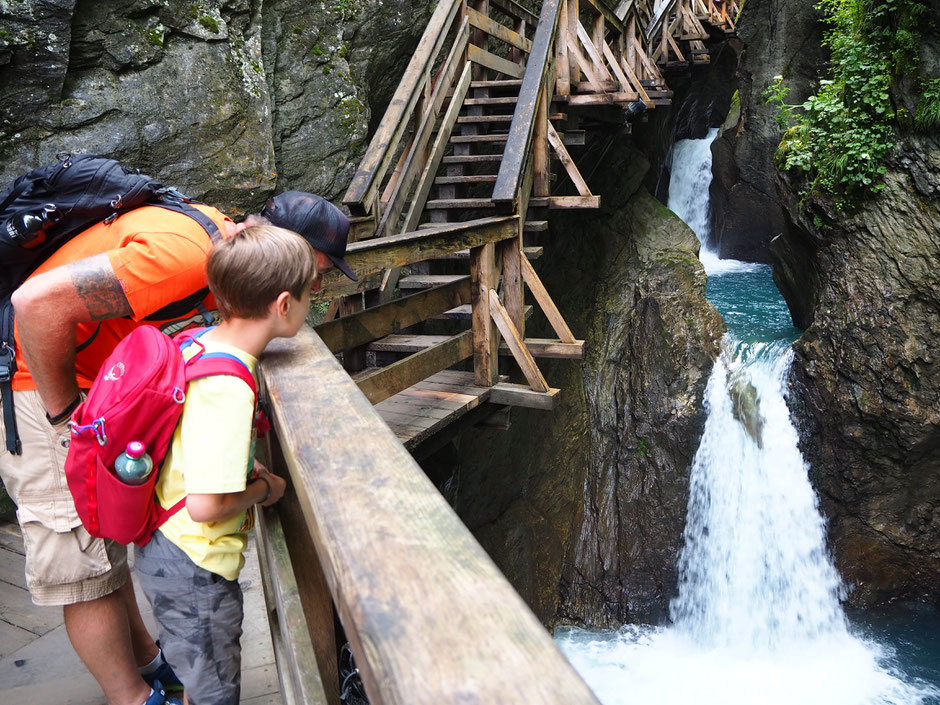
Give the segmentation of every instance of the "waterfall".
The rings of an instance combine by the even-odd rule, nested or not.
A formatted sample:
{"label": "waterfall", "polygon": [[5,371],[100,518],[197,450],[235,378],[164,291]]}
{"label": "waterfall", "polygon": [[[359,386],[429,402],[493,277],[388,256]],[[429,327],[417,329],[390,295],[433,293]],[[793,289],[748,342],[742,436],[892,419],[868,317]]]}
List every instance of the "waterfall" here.
{"label": "waterfall", "polygon": [[[686,705],[923,705],[940,702],[940,689],[900,672],[890,648],[854,634],[839,602],[844,590],[826,548],[825,525],[786,403],[786,376],[792,358],[789,345],[797,335],[767,266],[720,260],[703,246],[701,255],[709,275],[708,296],[724,316],[729,328],[705,391],[706,423],[690,472],[690,494],[682,548],[678,557],[679,591],[670,604],[671,624],[657,627],[630,625],[610,634],[568,629],[556,629],[556,638],[565,653],[605,705]],[[712,130],[704,140],[684,140],[674,145],[669,205],[707,244],[709,237],[710,145],[718,130]]]}

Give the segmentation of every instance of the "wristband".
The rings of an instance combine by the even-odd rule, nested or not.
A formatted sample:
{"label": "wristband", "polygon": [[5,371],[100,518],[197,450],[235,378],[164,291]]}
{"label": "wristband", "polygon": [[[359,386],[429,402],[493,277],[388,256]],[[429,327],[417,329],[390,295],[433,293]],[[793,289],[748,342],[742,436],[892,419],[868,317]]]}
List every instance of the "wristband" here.
{"label": "wristband", "polygon": [[265,484],[267,489],[266,494],[263,499],[262,499],[257,503],[262,504],[267,501],[270,497],[271,491],[271,486],[269,481],[264,477],[259,475],[256,479],[263,481]]}
{"label": "wristband", "polygon": [[56,426],[69,419],[72,414],[82,401],[82,397],[80,393],[76,397],[64,410],[54,417],[50,416],[48,412],[46,412],[46,417],[48,421],[52,426]]}

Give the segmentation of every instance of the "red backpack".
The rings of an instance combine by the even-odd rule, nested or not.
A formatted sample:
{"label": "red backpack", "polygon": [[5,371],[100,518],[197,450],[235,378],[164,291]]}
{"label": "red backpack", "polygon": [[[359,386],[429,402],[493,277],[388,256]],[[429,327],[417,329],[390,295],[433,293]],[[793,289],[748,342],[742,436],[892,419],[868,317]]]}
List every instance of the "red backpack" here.
{"label": "red backpack", "polygon": [[[170,509],[163,509],[156,500],[155,486],[160,466],[167,452],[182,411],[187,384],[195,379],[222,374],[240,377],[257,393],[254,379],[245,364],[232,354],[199,352],[185,362],[181,351],[189,344],[200,345],[198,338],[210,328],[182,332],[173,339],[149,325],[141,325],[121,341],[103,364],[86,398],[75,410],[70,421],[71,439],[65,466],[66,477],[79,518],[92,536],[143,546],[150,540],[152,533],[185,504],[185,497]],[[114,472],[114,462],[132,440],[143,442],[155,468],[143,484],[131,485],[120,480]]]}

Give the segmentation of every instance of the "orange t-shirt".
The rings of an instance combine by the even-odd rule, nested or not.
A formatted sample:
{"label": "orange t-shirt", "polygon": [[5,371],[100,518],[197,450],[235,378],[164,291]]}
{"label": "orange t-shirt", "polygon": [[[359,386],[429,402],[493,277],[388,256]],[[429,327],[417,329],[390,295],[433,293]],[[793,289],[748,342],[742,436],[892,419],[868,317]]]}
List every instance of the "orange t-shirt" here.
{"label": "orange t-shirt", "polygon": [[[84,231],[63,245],[30,276],[35,275],[89,256],[106,253],[133,312],[132,317],[103,320],[98,330],[98,322],[79,323],[76,332],[77,345],[92,341],[76,355],[77,382],[82,389],[90,387],[101,365],[120,340],[151,314],[206,287],[206,262],[212,243],[206,231],[193,219],[186,215],[158,207],[146,206],[127,212],[109,224],[100,223]],[[171,334],[196,322],[202,324],[202,317],[194,309],[173,319],[145,321]],[[14,390],[36,389],[21,352],[17,332],[17,371],[11,384]],[[211,218],[224,236],[228,218],[215,208],[198,204],[198,209]],[[209,310],[215,309],[215,301],[208,293],[202,304]]]}

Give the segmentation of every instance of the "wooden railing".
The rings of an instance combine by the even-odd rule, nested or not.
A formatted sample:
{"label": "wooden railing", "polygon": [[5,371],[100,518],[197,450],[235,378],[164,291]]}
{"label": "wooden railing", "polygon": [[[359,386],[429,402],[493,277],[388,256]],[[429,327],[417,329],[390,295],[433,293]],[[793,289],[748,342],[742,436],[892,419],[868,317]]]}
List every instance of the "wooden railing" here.
{"label": "wooden railing", "polygon": [[275,438],[268,459],[275,471],[290,477],[290,490],[279,504],[265,511],[261,523],[263,571],[285,704],[339,703],[333,608],[352,647],[370,702],[414,705],[465,702],[575,705],[598,703],[538,621],[334,358],[330,349],[308,328],[296,338],[272,344],[265,354],[260,373],[271,407]]}

